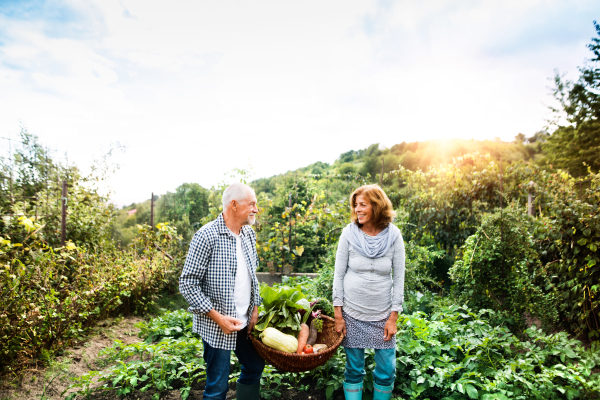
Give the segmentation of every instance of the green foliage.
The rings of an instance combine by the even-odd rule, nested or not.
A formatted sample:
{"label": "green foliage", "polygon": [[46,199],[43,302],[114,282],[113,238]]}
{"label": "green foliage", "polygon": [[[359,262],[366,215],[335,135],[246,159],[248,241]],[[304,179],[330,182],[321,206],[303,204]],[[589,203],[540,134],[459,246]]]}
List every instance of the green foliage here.
{"label": "green foliage", "polygon": [[[0,211],[3,216],[0,220],[0,235],[14,242],[23,243],[26,239],[40,241],[53,248],[61,246],[61,233],[62,182],[66,181],[68,186],[66,231],[68,239],[77,246],[93,252],[112,247],[110,239],[112,218],[114,214],[114,208],[108,201],[108,195],[103,193],[102,186],[108,177],[108,165],[95,163],[91,174],[84,177],[75,166],[65,165],[52,158],[48,150],[41,146],[36,136],[30,134],[23,127],[16,148],[7,156],[0,157],[0,172],[3,177],[0,187]],[[36,223],[36,228],[31,231],[21,230],[22,217]]]}
{"label": "green foliage", "polygon": [[495,310],[496,323],[505,322],[514,328],[521,329],[525,326],[525,316],[537,317],[549,326],[557,321],[557,291],[550,282],[550,278],[541,263],[538,253],[534,250],[536,246],[533,235],[534,227],[534,220],[526,215],[520,207],[514,205],[484,216],[482,223],[475,234],[468,238],[463,248],[462,259],[458,260],[450,270],[450,275],[454,283],[454,293],[459,303],[468,305],[476,310],[485,309]]}
{"label": "green foliage", "polygon": [[600,101],[600,25],[594,21],[594,25],[597,35],[588,46],[594,55],[584,66],[579,68],[580,76],[576,82],[562,79],[561,75],[557,72],[555,78],[554,96],[559,104],[559,108],[550,108],[554,112],[557,120],[564,119],[571,125],[565,126],[560,125],[559,121],[553,121],[558,127],[543,145],[544,154],[547,161],[556,167],[568,170],[573,176],[584,175],[588,165],[595,174],[600,170],[600,162],[598,156],[600,152]]}
{"label": "green foliage", "polygon": [[139,324],[140,330],[139,337],[144,338],[146,343],[152,343],[168,337],[176,339],[183,337],[192,337],[193,315],[186,310],[175,310],[177,311],[167,312],[150,320],[149,322],[143,322]]}
{"label": "green foliage", "polygon": [[525,331],[526,340],[520,341],[504,327],[493,327],[486,321],[486,315],[495,320],[494,312],[486,310],[474,313],[467,308],[454,305],[440,308],[429,317],[421,312],[406,316],[402,315],[398,322],[397,365],[396,389],[402,390],[409,399],[528,399],[594,399],[600,396],[600,376],[593,371],[600,363],[600,349],[594,346],[587,351],[578,341],[570,339],[565,333],[546,335],[533,327]]}
{"label": "green foliage", "polygon": [[[427,172],[414,172],[402,169],[387,177],[398,176],[403,183],[402,195],[396,198],[408,215],[402,229],[405,239],[422,244],[433,243],[446,251],[447,257],[462,259],[462,267],[469,265],[470,255],[464,255],[465,250],[474,249],[478,237],[487,240],[479,229],[485,216],[501,205],[512,203],[519,204],[520,214],[525,214],[530,181],[533,181],[534,211],[543,222],[535,225],[535,245],[545,271],[543,279],[551,279],[560,299],[557,307],[561,322],[578,334],[591,334],[591,338],[597,337],[600,308],[597,301],[599,272],[597,249],[600,243],[595,239],[598,235],[599,177],[589,171],[585,179],[575,179],[563,171],[545,170],[536,165],[516,162],[504,167],[502,172],[502,192],[500,188],[500,170],[497,164],[477,155],[458,158],[453,164],[431,169]],[[555,291],[545,283],[532,284],[548,295]],[[463,283],[470,285],[470,280],[464,277],[457,286],[458,291],[466,295]],[[480,306],[498,309],[498,302],[489,297],[496,306],[490,304]],[[491,260],[487,268],[497,268],[501,264]],[[541,310],[548,322],[554,319],[546,311]],[[463,247],[467,238],[476,234],[467,247]],[[538,291],[533,291],[531,299],[540,298]],[[541,275],[532,276],[524,280],[540,279]],[[497,270],[488,270],[493,275],[501,272]],[[533,310],[534,304],[522,306]]]}
{"label": "green foliage", "polygon": [[[329,299],[333,299],[333,282],[335,267],[335,256],[336,254],[335,249],[337,248],[332,246],[322,266],[318,271],[318,275],[312,282],[310,286],[311,294],[315,297]],[[327,315],[333,315],[332,313]]]}
{"label": "green foliage", "polygon": [[270,287],[262,283],[260,290],[260,295],[263,301],[259,308],[259,317],[253,333],[257,335],[268,327],[273,327],[287,334],[291,334],[297,336],[296,332],[300,331],[300,325],[304,322],[300,311],[303,310],[304,315],[308,315],[311,309],[310,301],[306,297],[302,290],[302,286],[292,287],[286,286]]}
{"label": "green foliage", "polygon": [[[577,340],[569,339],[565,333],[546,335],[533,327],[524,332],[525,340],[521,341],[506,328],[489,325],[487,318],[496,319],[493,311],[485,310],[475,313],[467,308],[454,305],[442,306],[431,304],[433,311],[430,315],[420,312],[401,316],[398,322],[397,347],[397,371],[395,389],[411,399],[519,399],[596,399],[600,393],[600,376],[593,371],[600,365],[600,349],[594,345],[587,351]],[[183,399],[187,397],[192,387],[205,379],[201,340],[191,332],[191,316],[182,310],[165,314],[147,323],[142,323],[142,336],[147,341],[126,345],[118,341],[103,353],[107,361],[115,364],[101,374],[95,371],[74,379],[73,388],[82,388],[80,395],[92,392],[88,385],[97,376],[103,384],[98,390],[108,390],[128,395],[136,391],[153,391],[158,397],[162,391],[178,386]],[[316,388],[324,391],[328,399],[333,398],[334,392],[341,389],[344,378],[345,355],[341,347],[326,364],[311,371],[298,374],[280,373],[267,365],[261,380],[262,398],[281,397],[283,389],[295,388],[302,390],[299,381],[308,378]],[[239,377],[240,365],[234,356],[230,381]],[[366,350],[366,363],[371,371],[374,362],[374,350]],[[370,370],[365,379],[365,391],[372,391],[373,378]]]}
{"label": "green foliage", "polygon": [[115,391],[118,396],[130,394],[137,389],[141,392],[152,391],[159,393],[163,391],[172,389],[175,383],[179,386],[182,399],[187,399],[193,385],[205,379],[205,364],[202,358],[202,340],[192,333],[192,316],[186,311],[181,310],[172,312],[168,312],[147,322],[139,323],[141,329],[140,336],[146,341],[130,344],[125,344],[117,340],[113,346],[102,351],[101,356],[105,357],[105,361],[114,365],[102,372],[92,371],[79,377],[73,378],[72,388],[83,388],[78,394],[87,395],[93,391],[88,383],[94,379],[105,384],[94,390]]}
{"label": "green foliage", "polygon": [[574,176],[585,176],[587,172],[588,166],[595,172],[600,171],[600,159],[597,154],[600,154],[600,123],[596,120],[583,122],[577,127],[572,126],[560,127],[551,134],[543,147],[547,162],[551,164],[555,167],[567,170]]}
{"label": "green foliage", "polygon": [[548,274],[557,288],[559,297],[558,311],[565,326],[578,335],[587,334],[590,339],[597,341],[600,337],[600,305],[598,301],[600,294],[600,259],[598,249],[600,245],[600,174],[588,174],[589,181],[586,186],[562,172],[541,176],[548,182],[546,186],[555,188],[551,190],[540,191],[540,196],[548,205],[548,212],[536,226],[535,237],[539,244],[541,254]]}
{"label": "green foliage", "polygon": [[413,172],[403,168],[391,174],[387,178],[399,177],[403,187],[401,196],[390,194],[392,199],[401,204],[408,215],[405,232],[408,239],[419,241],[431,239],[453,257],[457,249],[463,245],[464,241],[476,231],[484,214],[499,206],[503,195],[505,205],[508,199],[524,204],[527,200],[527,183],[539,174],[540,168],[519,161],[504,167],[502,173],[502,194],[500,190],[500,171],[499,164],[489,160],[489,155],[471,154],[456,159],[453,163],[433,168],[426,172],[417,171]]}
{"label": "green foliage", "polygon": [[[186,245],[194,234],[202,225],[201,221],[209,212],[210,191],[195,183],[182,183],[173,193],[169,192],[163,195],[154,197],[154,223],[168,223],[175,228],[182,236],[182,244]],[[151,200],[129,205],[116,212],[112,234],[113,239],[123,247],[130,245],[137,234],[137,225],[150,225]],[[134,214],[129,215],[130,211]]]}
{"label": "green foliage", "polygon": [[164,232],[146,232],[144,240],[149,245],[141,259],[136,253],[106,252],[98,254],[86,252],[69,241],[66,247],[53,249],[32,235],[38,226],[31,218],[22,217],[20,228],[29,233],[29,238],[22,243],[13,242],[7,239],[0,240],[0,262],[3,266],[0,278],[0,361],[3,374],[17,371],[30,363],[45,362],[57,351],[70,344],[72,339],[81,336],[86,328],[99,319],[120,312],[146,313],[160,289],[173,284],[179,264],[165,257],[163,252],[150,245],[160,243],[168,251],[171,241],[165,242]]}

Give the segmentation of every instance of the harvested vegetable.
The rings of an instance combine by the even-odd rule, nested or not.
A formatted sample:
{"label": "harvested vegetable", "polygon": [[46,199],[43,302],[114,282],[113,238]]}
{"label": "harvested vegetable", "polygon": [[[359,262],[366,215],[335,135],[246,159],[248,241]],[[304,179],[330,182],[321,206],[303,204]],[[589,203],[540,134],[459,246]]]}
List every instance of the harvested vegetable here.
{"label": "harvested vegetable", "polygon": [[316,342],[317,338],[317,329],[315,325],[315,320],[314,318],[311,322],[309,335],[308,333],[307,338],[307,342],[305,342],[313,346]]}
{"label": "harvested vegetable", "polygon": [[309,344],[307,344],[304,348],[304,353],[307,354],[312,354],[313,352],[313,347]]}
{"label": "harvested vegetable", "polygon": [[327,349],[327,345],[325,344],[316,344],[313,346],[313,350],[315,353],[323,350]]}
{"label": "harvested vegetable", "polygon": [[294,287],[283,286],[276,288],[272,288],[263,284],[261,287],[260,292],[263,302],[259,308],[259,318],[255,327],[255,335],[269,327],[276,328],[285,333],[297,335],[300,330],[300,326],[303,322],[299,311],[304,310],[306,314],[310,314],[310,303],[306,297],[302,292],[300,286]]}
{"label": "harvested vegetable", "polygon": [[276,328],[268,327],[259,336],[262,340],[263,344],[274,349],[285,352],[290,353],[295,353],[298,348],[298,340],[294,336],[285,334],[280,331]]}
{"label": "harvested vegetable", "polygon": [[300,354],[303,350],[305,347],[307,343],[307,339],[309,338],[309,326],[303,323],[301,326],[300,332],[298,336],[298,342],[297,353]]}

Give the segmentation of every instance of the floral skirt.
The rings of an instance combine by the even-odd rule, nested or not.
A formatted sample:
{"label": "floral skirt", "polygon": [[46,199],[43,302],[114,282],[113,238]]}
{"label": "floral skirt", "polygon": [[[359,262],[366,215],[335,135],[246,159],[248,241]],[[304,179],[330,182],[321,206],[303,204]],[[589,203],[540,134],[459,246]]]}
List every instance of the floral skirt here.
{"label": "floral skirt", "polygon": [[386,349],[395,348],[396,344],[396,334],[388,341],[384,341],[384,328],[388,318],[378,321],[363,321],[355,319],[351,317],[342,311],[342,314],[345,321],[347,333],[341,344],[343,346],[348,348],[377,349]]}

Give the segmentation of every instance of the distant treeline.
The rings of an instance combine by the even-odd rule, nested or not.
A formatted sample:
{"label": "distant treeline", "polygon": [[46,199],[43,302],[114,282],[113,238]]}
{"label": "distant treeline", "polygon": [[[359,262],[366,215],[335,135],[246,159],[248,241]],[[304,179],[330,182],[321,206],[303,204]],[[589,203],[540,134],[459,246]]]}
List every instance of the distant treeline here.
{"label": "distant treeline", "polygon": [[[490,155],[491,160],[499,161],[501,158],[506,165],[515,161],[525,161],[543,165],[549,161],[544,149],[550,135],[542,131],[528,138],[519,133],[513,142],[495,140],[475,140],[453,139],[406,142],[396,144],[389,148],[383,148],[376,143],[366,148],[342,153],[334,163],[317,162],[302,168],[266,178],[261,178],[249,182],[259,196],[261,192],[270,197],[276,197],[276,188],[280,185],[287,186],[300,177],[308,174],[321,176],[320,184],[330,195],[332,201],[348,196],[354,186],[349,181],[346,185],[331,177],[339,175],[346,176],[362,176],[367,182],[378,182],[382,169],[386,173],[396,170],[401,166],[412,171],[420,170],[427,171],[430,167],[451,163],[453,159],[469,154],[477,153]],[[208,214],[211,206],[219,206],[218,196],[214,198],[211,205],[211,193],[215,191],[220,192],[218,188],[207,189],[196,183],[184,183],[173,192],[154,196],[154,223],[169,222],[174,225],[183,236],[185,243],[201,225],[201,220]],[[129,245],[137,233],[137,224],[150,224],[150,199],[142,202],[134,203],[119,210],[114,224],[113,237],[123,246]],[[398,181],[383,184],[388,189],[399,190]]]}

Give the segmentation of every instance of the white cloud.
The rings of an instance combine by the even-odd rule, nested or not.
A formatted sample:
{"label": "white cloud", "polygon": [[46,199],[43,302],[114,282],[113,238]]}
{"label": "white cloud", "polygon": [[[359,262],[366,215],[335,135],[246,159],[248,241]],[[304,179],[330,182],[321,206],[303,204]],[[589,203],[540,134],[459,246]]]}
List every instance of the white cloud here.
{"label": "white cloud", "polygon": [[172,189],[186,181],[195,181],[207,187],[220,181],[225,171],[246,165],[249,159],[260,178],[318,161],[332,162],[343,151],[362,148],[374,142],[390,143],[443,137],[512,138],[519,132],[531,135],[545,123],[548,79],[556,68],[573,72],[588,54],[585,45],[594,34],[591,19],[600,9],[595,1],[493,1],[464,3],[459,1],[320,2],[236,1],[205,2],[177,0],[170,3],[98,0],[93,3],[52,4],[76,10],[67,22],[42,15],[20,18],[0,16],[0,134],[16,133],[19,118],[46,143],[69,152],[69,158],[84,166],[113,140],[128,144],[121,171],[114,177],[115,201],[124,204]]}

